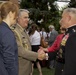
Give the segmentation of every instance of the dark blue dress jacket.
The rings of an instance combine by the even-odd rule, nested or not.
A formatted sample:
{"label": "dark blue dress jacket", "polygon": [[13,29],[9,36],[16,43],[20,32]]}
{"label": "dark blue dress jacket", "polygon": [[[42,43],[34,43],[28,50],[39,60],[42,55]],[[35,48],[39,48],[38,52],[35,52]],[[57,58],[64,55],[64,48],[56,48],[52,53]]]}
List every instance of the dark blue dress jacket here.
{"label": "dark blue dress jacket", "polygon": [[18,75],[18,50],[15,38],[14,34],[7,24],[4,22],[3,21],[0,25],[0,75]]}

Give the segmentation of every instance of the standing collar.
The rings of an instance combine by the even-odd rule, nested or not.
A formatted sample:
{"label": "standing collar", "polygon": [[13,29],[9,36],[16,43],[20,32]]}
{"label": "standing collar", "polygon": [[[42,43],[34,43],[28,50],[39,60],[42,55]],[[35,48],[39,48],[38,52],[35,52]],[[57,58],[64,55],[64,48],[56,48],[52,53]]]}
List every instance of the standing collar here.
{"label": "standing collar", "polygon": [[75,24],[71,26],[66,29],[66,33],[71,32],[71,31],[76,32],[76,24]]}
{"label": "standing collar", "polygon": [[67,29],[72,27],[75,26],[76,26],[76,24],[72,24],[74,25],[69,26]]}

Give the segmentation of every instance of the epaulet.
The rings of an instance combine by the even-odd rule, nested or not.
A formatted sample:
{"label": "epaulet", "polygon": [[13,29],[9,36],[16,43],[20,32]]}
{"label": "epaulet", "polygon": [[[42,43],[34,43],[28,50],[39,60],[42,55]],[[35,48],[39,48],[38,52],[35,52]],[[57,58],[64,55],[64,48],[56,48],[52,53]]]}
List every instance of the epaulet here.
{"label": "epaulet", "polygon": [[19,39],[21,46],[23,46],[22,43],[20,36],[15,26],[12,26],[10,27],[11,29],[17,37],[17,39]]}

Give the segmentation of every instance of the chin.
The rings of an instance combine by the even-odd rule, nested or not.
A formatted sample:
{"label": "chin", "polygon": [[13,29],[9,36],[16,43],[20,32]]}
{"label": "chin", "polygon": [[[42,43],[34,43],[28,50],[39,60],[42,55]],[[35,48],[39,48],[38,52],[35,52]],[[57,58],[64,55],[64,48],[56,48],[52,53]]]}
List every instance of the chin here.
{"label": "chin", "polygon": [[28,24],[25,24],[25,27],[28,27]]}

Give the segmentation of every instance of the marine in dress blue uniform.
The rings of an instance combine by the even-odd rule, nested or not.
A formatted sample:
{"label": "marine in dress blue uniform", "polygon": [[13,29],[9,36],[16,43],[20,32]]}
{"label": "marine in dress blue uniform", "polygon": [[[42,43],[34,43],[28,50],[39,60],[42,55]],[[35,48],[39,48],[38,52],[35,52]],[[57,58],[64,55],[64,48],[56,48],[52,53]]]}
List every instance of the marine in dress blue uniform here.
{"label": "marine in dress blue uniform", "polygon": [[[76,53],[76,25],[75,25],[73,26],[72,26],[68,28],[65,36],[64,35],[65,40],[63,42],[63,39],[61,43],[62,45],[62,49],[61,47],[62,51],[62,57],[64,60],[64,64],[65,62],[64,67],[63,74],[61,75],[76,75],[76,59],[75,61]],[[66,37],[66,38],[65,39],[65,37]]]}

